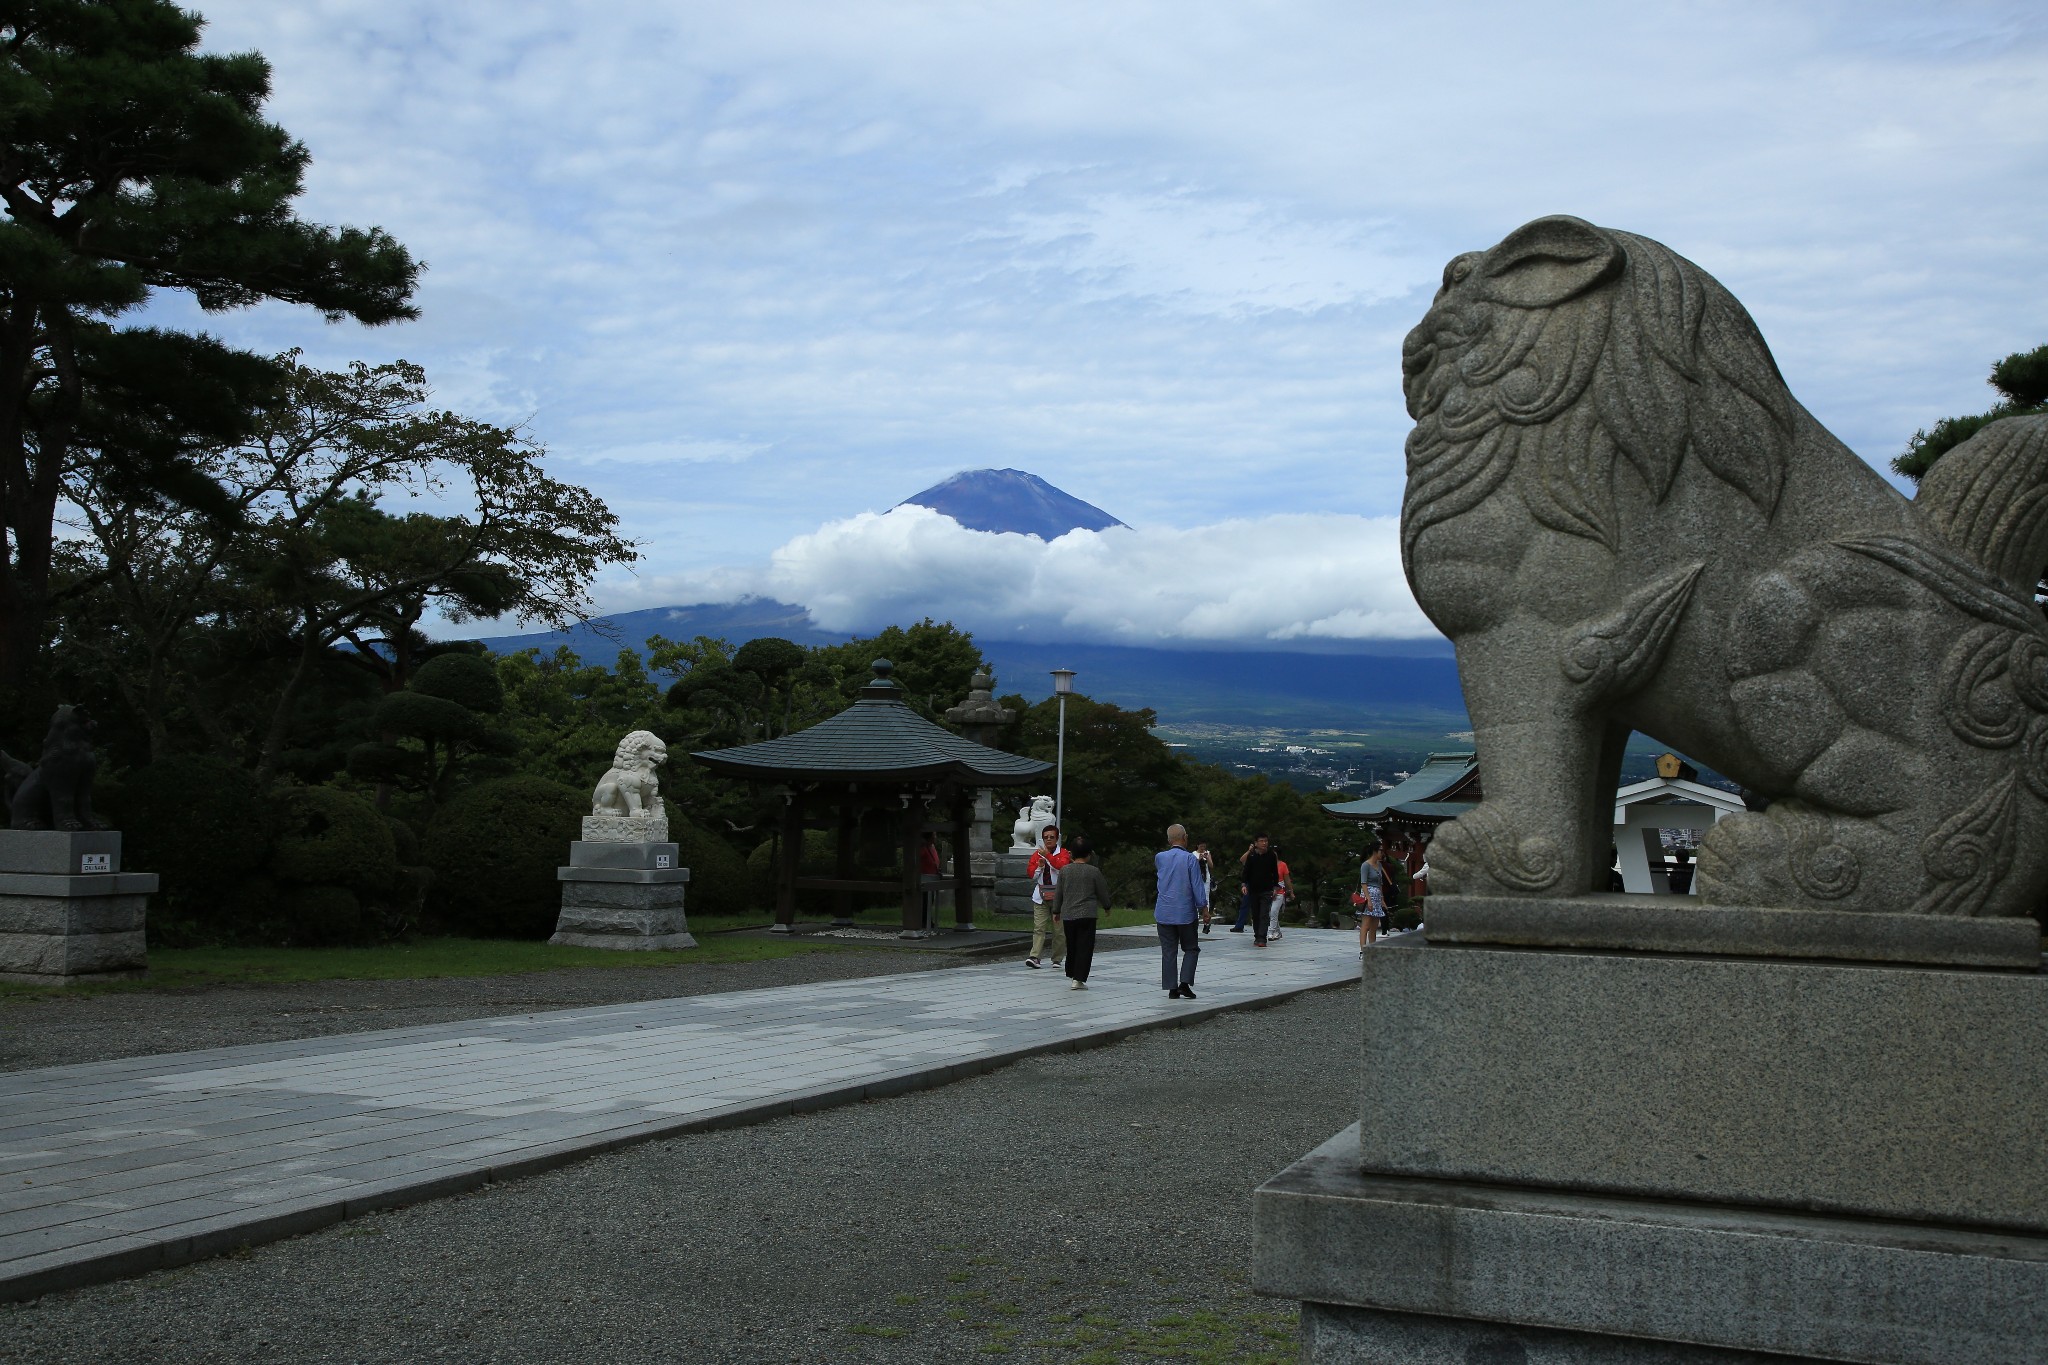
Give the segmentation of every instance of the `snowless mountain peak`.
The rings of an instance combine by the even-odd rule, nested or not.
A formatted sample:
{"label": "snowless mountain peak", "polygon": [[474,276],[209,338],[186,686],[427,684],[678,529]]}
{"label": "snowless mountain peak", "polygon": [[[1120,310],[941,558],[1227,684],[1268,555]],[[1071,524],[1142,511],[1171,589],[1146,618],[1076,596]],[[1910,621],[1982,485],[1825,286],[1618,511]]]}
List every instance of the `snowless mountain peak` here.
{"label": "snowless mountain peak", "polygon": [[1100,530],[1126,525],[1118,519],[1026,471],[1014,469],[981,469],[960,472],[910,497],[900,505],[920,505],[950,517],[969,530],[1026,534],[1050,541],[1075,529]]}

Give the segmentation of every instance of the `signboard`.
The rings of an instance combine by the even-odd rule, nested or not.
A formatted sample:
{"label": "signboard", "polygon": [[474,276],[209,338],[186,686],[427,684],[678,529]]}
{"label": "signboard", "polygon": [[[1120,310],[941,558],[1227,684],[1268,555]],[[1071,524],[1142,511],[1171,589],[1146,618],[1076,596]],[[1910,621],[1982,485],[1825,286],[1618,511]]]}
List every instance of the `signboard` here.
{"label": "signboard", "polygon": [[89,853],[81,855],[80,874],[105,873],[111,872],[112,855],[106,853]]}

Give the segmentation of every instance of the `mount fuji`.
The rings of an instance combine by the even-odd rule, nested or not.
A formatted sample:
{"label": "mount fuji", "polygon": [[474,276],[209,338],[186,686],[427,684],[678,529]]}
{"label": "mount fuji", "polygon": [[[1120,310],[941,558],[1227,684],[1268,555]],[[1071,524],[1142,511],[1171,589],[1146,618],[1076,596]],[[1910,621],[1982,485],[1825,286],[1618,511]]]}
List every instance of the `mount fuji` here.
{"label": "mount fuji", "polygon": [[980,469],[961,472],[903,500],[901,504],[925,507],[950,517],[969,530],[1025,534],[1049,541],[1076,529],[1096,531],[1127,525],[1117,518],[1026,471],[1014,469]]}

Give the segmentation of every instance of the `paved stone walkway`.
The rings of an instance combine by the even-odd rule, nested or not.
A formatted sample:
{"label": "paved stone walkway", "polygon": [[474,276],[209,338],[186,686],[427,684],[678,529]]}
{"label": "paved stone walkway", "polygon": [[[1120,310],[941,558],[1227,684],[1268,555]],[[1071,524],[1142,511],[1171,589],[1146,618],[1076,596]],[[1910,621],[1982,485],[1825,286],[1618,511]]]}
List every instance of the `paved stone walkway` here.
{"label": "paved stone walkway", "polygon": [[[191,1260],[312,1229],[358,1213],[468,1189],[653,1136],[750,1122],[945,1083],[1037,1053],[1101,1044],[1135,1032],[1357,979],[1356,939],[1346,931],[1293,930],[1269,950],[1220,931],[1204,942],[1195,1002],[1167,1001],[1158,985],[1158,955],[1145,949],[1099,954],[1088,991],[1071,991],[1057,970],[1027,970],[1021,962],[637,1003],[15,1072],[0,1077],[0,1298],[15,1299]],[[1153,937],[1149,925],[1105,932]]]}

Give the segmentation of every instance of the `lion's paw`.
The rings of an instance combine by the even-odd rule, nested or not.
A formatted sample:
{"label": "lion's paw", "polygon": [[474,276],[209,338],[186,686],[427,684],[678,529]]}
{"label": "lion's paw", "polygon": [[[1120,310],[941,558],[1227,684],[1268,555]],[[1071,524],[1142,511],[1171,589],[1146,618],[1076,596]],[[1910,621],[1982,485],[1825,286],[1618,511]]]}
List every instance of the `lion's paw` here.
{"label": "lion's paw", "polygon": [[1432,887],[1436,891],[1463,894],[1533,895],[1558,890],[1566,869],[1563,851],[1552,837],[1521,833],[1509,817],[1482,804],[1477,809],[1440,828],[1430,846],[1429,857]]}

